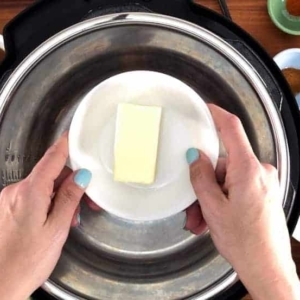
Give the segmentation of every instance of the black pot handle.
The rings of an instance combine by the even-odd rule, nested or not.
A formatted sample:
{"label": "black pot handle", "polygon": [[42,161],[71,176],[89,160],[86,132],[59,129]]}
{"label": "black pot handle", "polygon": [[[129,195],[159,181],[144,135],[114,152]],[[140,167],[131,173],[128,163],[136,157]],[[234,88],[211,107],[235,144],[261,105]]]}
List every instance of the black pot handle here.
{"label": "black pot handle", "polygon": [[227,0],[218,0],[219,4],[219,5],[224,16],[228,19],[232,21],[232,18],[227,4]]}

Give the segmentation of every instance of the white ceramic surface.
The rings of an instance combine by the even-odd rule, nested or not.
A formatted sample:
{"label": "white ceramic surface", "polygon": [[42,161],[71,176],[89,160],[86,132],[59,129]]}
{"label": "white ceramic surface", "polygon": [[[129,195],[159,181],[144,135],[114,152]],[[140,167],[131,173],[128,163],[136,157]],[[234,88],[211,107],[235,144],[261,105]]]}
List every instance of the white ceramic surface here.
{"label": "white ceramic surface", "polygon": [[[189,170],[185,157],[186,150],[191,147],[201,148],[209,157],[215,167],[219,153],[219,142],[215,127],[209,110],[205,103],[194,90],[175,78],[160,73],[147,71],[134,71],[117,75],[101,83],[85,96],[78,108],[73,118],[69,134],[70,160],[72,169],[87,168],[93,172],[93,178],[87,192],[90,198],[105,210],[120,217],[133,220],[148,221],[169,217],[185,209],[194,202],[196,198],[189,179]],[[159,106],[163,108],[158,155],[156,181],[150,186],[122,183],[113,181],[114,143],[117,107],[119,103],[126,103]]]}
{"label": "white ceramic surface", "polygon": [[[280,68],[281,70],[290,67],[300,69],[300,48],[291,48],[293,49],[288,49],[281,52],[274,57],[274,59],[276,63]],[[296,94],[296,99],[299,107],[300,109],[300,92],[297,96]]]}

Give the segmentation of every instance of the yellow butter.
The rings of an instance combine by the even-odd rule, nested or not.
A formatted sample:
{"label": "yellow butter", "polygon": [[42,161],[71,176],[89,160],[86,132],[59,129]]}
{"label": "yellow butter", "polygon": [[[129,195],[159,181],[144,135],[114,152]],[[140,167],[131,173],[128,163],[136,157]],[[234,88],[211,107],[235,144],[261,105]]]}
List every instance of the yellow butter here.
{"label": "yellow butter", "polygon": [[114,181],[145,184],[152,184],[155,180],[157,156],[162,111],[162,107],[144,106],[124,103],[118,105],[114,155],[115,156],[114,169]]}

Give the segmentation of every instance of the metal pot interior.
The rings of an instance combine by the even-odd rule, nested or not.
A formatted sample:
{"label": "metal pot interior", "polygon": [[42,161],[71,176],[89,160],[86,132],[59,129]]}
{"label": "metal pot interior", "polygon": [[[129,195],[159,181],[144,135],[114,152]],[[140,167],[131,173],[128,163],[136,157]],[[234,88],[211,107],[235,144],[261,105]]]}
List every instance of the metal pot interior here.
{"label": "metal pot interior", "polygon": [[[215,103],[238,115],[242,121],[255,152],[261,161],[278,165],[278,146],[273,138],[276,134],[259,95],[253,84],[240,68],[227,57],[222,50],[194,36],[167,26],[140,22],[127,22],[90,29],[48,49],[19,79],[7,95],[2,111],[0,134],[0,168],[2,172],[1,182],[3,186],[24,178],[54,139],[67,129],[77,106],[85,94],[102,81],[116,74],[132,70],[153,70],[174,76],[189,85],[207,102]],[[194,236],[183,229],[185,216],[184,212],[170,218],[154,222],[133,222],[120,219],[103,211],[99,213],[92,212],[83,203],[80,227],[72,230],[57,267],[46,286],[49,290],[54,285],[59,286],[60,299],[76,299],[80,297],[84,299],[163,299],[168,300],[193,298],[204,299],[218,294],[232,284],[236,278],[231,267],[217,252],[208,232],[199,237]],[[10,80],[16,79],[13,74]]]}

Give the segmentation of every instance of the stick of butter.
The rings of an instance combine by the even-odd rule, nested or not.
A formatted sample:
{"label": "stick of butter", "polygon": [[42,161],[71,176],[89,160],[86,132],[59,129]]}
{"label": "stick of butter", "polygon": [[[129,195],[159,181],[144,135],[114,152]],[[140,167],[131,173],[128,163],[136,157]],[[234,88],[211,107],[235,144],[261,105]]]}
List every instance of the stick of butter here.
{"label": "stick of butter", "polygon": [[162,108],[160,107],[136,105],[124,103],[118,105],[114,155],[115,155],[114,170],[114,181],[147,184],[152,184],[155,179],[157,155],[161,120]]}

